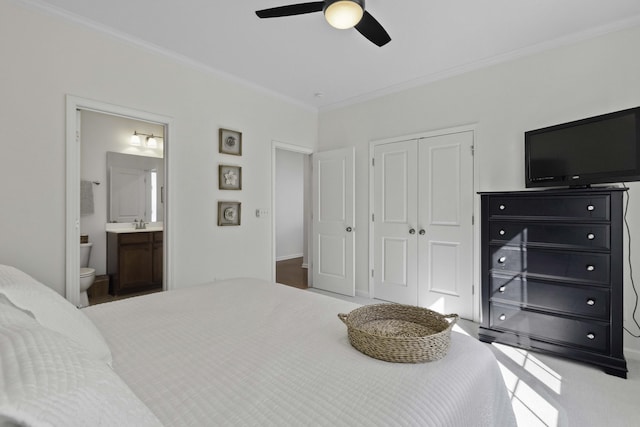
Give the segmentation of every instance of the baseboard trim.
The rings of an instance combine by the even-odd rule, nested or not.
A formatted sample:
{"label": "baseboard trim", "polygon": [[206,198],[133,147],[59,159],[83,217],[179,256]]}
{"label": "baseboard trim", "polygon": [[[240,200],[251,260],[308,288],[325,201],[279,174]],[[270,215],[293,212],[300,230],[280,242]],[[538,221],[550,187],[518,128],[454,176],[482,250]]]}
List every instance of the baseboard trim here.
{"label": "baseboard trim", "polygon": [[631,359],[636,361],[640,361],[640,351],[628,348],[624,348],[624,353],[626,357],[626,358]]}
{"label": "baseboard trim", "polygon": [[356,289],[356,296],[366,298],[370,298],[369,293],[370,292],[366,291]]}
{"label": "baseboard trim", "polygon": [[282,255],[284,256],[276,257],[276,262],[281,261],[283,261],[291,259],[299,258],[303,257],[304,254],[300,253],[301,254]]}

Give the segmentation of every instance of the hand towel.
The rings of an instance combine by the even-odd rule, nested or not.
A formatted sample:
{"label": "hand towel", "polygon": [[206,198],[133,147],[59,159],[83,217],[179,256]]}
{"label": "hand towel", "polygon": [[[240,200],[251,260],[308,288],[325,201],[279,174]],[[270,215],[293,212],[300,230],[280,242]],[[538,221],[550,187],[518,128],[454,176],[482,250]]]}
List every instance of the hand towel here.
{"label": "hand towel", "polygon": [[80,191],[81,195],[80,206],[80,214],[85,215],[94,214],[94,206],[93,185],[92,181],[82,180],[80,184]]}

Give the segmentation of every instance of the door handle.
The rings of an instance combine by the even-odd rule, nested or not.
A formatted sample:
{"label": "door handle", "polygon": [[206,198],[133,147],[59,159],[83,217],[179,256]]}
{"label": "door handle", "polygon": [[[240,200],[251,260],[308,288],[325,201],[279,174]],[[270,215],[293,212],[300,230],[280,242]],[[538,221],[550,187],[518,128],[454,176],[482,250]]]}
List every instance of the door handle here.
{"label": "door handle", "polygon": [[352,227],[348,226],[346,229],[346,232],[352,232]]}
{"label": "door handle", "polygon": [[413,235],[414,233],[415,235],[415,229],[412,228],[409,230],[409,234]]}
{"label": "door handle", "polygon": [[423,229],[422,228],[419,232],[420,235],[425,235],[426,231]]}

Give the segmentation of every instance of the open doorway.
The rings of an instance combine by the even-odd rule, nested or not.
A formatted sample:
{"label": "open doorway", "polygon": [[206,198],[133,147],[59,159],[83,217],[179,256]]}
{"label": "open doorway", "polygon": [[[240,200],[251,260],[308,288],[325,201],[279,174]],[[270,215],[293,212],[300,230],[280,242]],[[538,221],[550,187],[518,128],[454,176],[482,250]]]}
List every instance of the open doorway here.
{"label": "open doorway", "polygon": [[[160,281],[164,290],[172,288],[172,274],[170,248],[171,234],[171,228],[168,224],[169,217],[168,210],[170,197],[169,186],[170,180],[168,154],[168,144],[170,137],[172,121],[170,117],[155,114],[93,100],[68,95],[66,104],[66,197],[66,298],[73,304],[77,306],[81,305],[80,277],[81,211],[81,186],[79,182],[83,179],[93,186],[92,181],[105,183],[97,186],[103,191],[106,186],[106,179],[104,175],[97,179],[93,177],[97,167],[89,167],[89,174],[86,170],[81,173],[82,154],[81,121],[82,112],[89,112],[98,113],[98,117],[120,117],[159,126],[163,136],[163,163],[165,174],[163,195],[164,199],[163,214],[162,220],[167,226],[163,232],[163,239],[156,244],[158,251],[162,251],[163,262],[159,266],[155,275],[163,277]],[[101,213],[106,211],[106,207],[98,209]],[[131,138],[132,133],[127,132],[126,138]],[[107,223],[101,224],[105,232]],[[99,208],[94,205],[94,211]]]}
{"label": "open doorway", "polygon": [[274,143],[273,157],[274,177],[273,207],[274,213],[274,273],[276,282],[298,288],[305,289],[310,286],[309,277],[309,231],[310,223],[309,219],[310,207],[310,149]]}
{"label": "open doorway", "polygon": [[[101,112],[80,109],[80,169],[81,183],[88,181],[95,183],[88,195],[81,185],[80,231],[81,239],[89,248],[84,247],[86,256],[81,258],[81,268],[92,268],[95,279],[86,290],[88,300],[80,305],[94,304],[162,289],[163,252],[162,247],[164,228],[164,195],[165,179],[164,156],[164,125]],[[133,236],[150,242],[133,245],[128,240]],[[154,142],[149,144],[150,136],[142,140],[141,135],[153,135]],[[144,228],[135,231],[133,224],[143,224]],[[129,242],[125,247],[117,244],[121,241]]]}

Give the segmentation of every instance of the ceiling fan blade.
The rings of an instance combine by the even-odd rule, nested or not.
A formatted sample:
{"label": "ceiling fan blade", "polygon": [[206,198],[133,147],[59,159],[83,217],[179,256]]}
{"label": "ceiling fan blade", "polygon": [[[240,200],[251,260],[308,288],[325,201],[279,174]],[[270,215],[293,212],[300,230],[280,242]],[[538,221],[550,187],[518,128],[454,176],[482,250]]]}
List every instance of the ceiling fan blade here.
{"label": "ceiling fan blade", "polygon": [[362,34],[366,38],[375,44],[380,47],[388,43],[391,39],[389,35],[379,22],[370,14],[364,10],[364,14],[360,22],[355,26],[356,30]]}
{"label": "ceiling fan blade", "polygon": [[322,11],[324,6],[324,1],[317,1],[315,2],[311,2],[289,5],[277,7],[256,11],[257,16],[261,18],[269,18],[280,17],[304,14]]}

